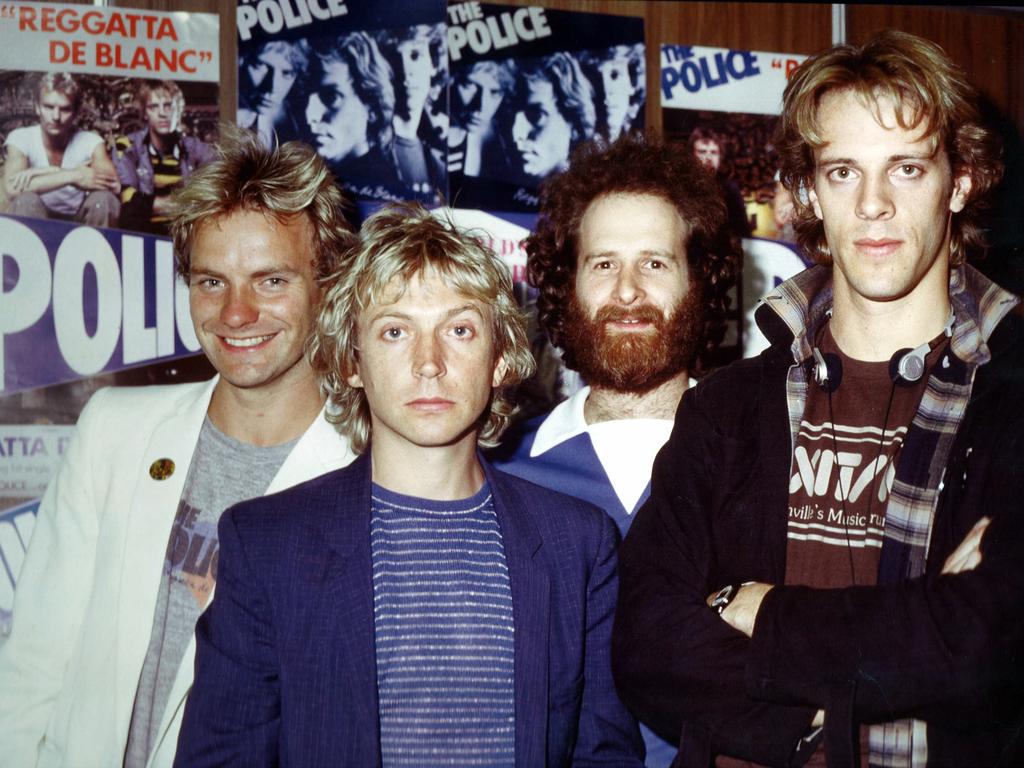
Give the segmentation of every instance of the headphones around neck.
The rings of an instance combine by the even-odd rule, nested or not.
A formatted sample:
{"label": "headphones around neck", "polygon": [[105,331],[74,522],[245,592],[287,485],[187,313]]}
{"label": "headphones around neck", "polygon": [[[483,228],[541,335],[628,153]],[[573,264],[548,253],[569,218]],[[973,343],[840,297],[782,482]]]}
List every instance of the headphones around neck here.
{"label": "headphones around neck", "polygon": [[[920,380],[924,374],[926,358],[931,349],[930,342],[925,342],[914,348],[903,348],[893,354],[889,362],[889,374],[893,383],[908,386]],[[816,346],[812,351],[811,369],[815,382],[824,390],[829,393],[836,391],[841,383],[843,373],[841,357],[833,353],[822,353]],[[954,316],[952,309],[943,333],[947,338],[952,336]]]}
{"label": "headphones around neck", "polygon": [[[900,349],[891,356],[889,363],[889,375],[894,384],[909,386],[920,380],[925,372],[925,359],[930,350],[930,342],[925,342],[917,347]],[[814,380],[824,390],[830,393],[837,390],[842,380],[843,370],[841,358],[835,353],[823,353],[815,347],[812,354],[813,358],[811,363]]]}

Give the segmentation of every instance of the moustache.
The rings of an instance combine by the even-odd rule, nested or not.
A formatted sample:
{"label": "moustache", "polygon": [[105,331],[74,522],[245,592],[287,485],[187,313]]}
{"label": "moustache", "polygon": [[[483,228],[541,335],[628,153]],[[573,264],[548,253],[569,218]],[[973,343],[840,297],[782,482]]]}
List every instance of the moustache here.
{"label": "moustache", "polygon": [[632,321],[655,324],[658,328],[664,323],[665,317],[662,311],[653,305],[644,305],[631,308],[605,306],[599,309],[595,316],[594,321],[598,323],[623,322]]}

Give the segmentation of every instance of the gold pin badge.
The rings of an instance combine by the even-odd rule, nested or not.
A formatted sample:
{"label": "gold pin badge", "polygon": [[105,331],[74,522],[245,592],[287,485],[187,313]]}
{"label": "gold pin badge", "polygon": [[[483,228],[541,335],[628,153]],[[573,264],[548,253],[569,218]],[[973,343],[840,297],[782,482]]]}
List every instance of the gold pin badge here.
{"label": "gold pin badge", "polygon": [[173,473],[175,469],[175,465],[173,460],[169,458],[162,458],[154,461],[149,468],[149,474],[155,480],[164,480],[170,477]]}

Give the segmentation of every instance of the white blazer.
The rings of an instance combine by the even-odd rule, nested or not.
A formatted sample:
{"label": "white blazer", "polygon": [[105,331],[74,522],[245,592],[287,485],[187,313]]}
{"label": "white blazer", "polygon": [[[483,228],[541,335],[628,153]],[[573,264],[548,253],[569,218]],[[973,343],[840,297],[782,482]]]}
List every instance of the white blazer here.
{"label": "white blazer", "polygon": [[[11,635],[0,648],[0,768],[50,767],[91,768],[122,765],[137,686],[147,650],[171,527],[216,380],[196,384],[100,390],[83,410],[61,467],[43,497],[16,591]],[[354,458],[348,444],[321,413],[292,450],[268,488],[270,494],[345,465]],[[148,765],[171,768],[186,697],[193,678],[194,638],[180,666]],[[157,459],[172,459],[174,472],[162,481],[150,476],[150,467]]]}

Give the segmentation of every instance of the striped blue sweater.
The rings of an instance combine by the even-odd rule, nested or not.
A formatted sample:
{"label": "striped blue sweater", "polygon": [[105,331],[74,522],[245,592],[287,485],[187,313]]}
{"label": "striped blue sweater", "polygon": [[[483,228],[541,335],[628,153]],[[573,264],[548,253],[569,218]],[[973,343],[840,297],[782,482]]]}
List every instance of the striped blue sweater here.
{"label": "striped blue sweater", "polygon": [[511,589],[501,534],[487,484],[470,499],[442,502],[404,496],[373,485],[371,533],[377,673],[383,766],[514,766],[514,638]]}

